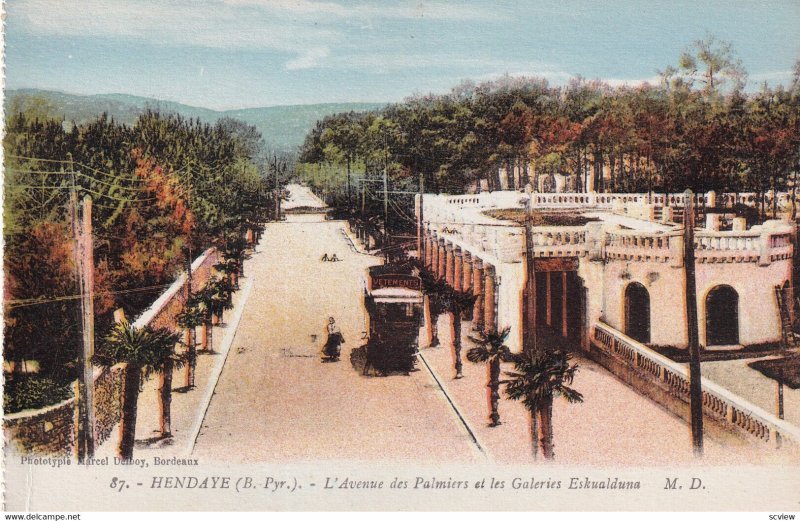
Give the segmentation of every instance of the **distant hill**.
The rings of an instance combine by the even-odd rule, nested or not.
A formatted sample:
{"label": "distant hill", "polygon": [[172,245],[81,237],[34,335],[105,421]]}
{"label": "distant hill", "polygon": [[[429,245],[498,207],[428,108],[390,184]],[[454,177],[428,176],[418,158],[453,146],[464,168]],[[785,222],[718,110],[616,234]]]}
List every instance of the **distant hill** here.
{"label": "distant hill", "polygon": [[47,100],[66,121],[80,124],[91,120],[105,112],[116,121],[132,125],[138,116],[148,108],[157,109],[162,112],[174,112],[190,118],[198,118],[202,121],[212,123],[223,117],[232,117],[254,125],[262,134],[269,148],[282,151],[292,151],[302,144],[306,135],[314,126],[317,121],[330,114],[353,111],[359,112],[382,108],[386,104],[370,103],[335,103],[265,107],[219,111],[151,98],[122,94],[76,95],[61,92],[35,89],[7,90],[5,101],[5,111],[24,109],[36,98]]}

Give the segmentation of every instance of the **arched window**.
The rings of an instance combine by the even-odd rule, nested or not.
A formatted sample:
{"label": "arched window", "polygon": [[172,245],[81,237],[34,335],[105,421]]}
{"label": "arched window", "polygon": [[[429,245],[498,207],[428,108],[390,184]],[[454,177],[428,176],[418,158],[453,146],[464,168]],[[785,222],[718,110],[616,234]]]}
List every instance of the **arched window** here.
{"label": "arched window", "polygon": [[706,346],[733,345],[739,345],[738,294],[731,286],[721,285],[713,288],[706,297]]}
{"label": "arched window", "polygon": [[638,341],[644,343],[650,343],[650,300],[649,293],[643,285],[634,281],[626,287],[625,294],[625,334]]}

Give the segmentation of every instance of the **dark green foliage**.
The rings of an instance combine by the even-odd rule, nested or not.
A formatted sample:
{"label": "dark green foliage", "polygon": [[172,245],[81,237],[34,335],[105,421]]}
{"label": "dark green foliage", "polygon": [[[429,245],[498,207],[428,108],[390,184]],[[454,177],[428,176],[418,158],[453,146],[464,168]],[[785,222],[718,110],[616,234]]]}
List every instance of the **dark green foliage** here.
{"label": "dark green foliage", "polygon": [[535,411],[541,403],[561,395],[570,403],[583,402],[583,395],[570,387],[578,368],[577,364],[570,365],[571,353],[559,350],[517,354],[514,359],[515,370],[504,373],[510,378],[502,382],[506,384],[505,390],[508,397],[513,400],[521,400],[529,411]]}
{"label": "dark green foliage", "polygon": [[177,315],[176,321],[179,326],[183,328],[192,329],[203,325],[207,320],[207,313],[194,294],[190,303],[186,306],[182,312]]}
{"label": "dark green foliage", "polygon": [[132,126],[122,125],[105,114],[73,127],[53,118],[52,104],[14,105],[23,110],[10,113],[3,145],[6,154],[4,183],[6,303],[5,356],[13,360],[38,360],[44,375],[66,382],[74,378],[80,339],[80,301],[71,297],[77,293],[72,235],[66,205],[73,185],[80,199],[85,194],[92,195],[95,269],[95,309],[98,338],[112,325],[112,311],[121,306],[130,317],[139,314],[186,265],[187,255],[195,255],[212,245],[224,245],[230,258],[239,264],[246,258],[243,235],[248,228],[257,229],[266,219],[272,185],[261,176],[260,137],[254,126],[229,120],[212,125],[150,110],[143,111]]}
{"label": "dark green foliage", "polygon": [[122,322],[115,325],[99,345],[92,361],[97,365],[109,367],[119,363],[126,363],[132,366],[144,368],[148,372],[152,371],[159,372],[163,369],[167,360],[178,361],[174,354],[174,345],[180,341],[180,335],[165,328],[153,328],[149,326],[138,328],[127,322]]}
{"label": "dark green foliage", "polygon": [[72,396],[70,386],[47,377],[38,375],[15,375],[5,381],[3,407],[6,415],[27,409],[36,409],[61,402]]}
{"label": "dark green foliage", "polygon": [[512,361],[513,357],[509,349],[505,344],[506,340],[511,329],[506,328],[499,332],[479,332],[479,336],[469,338],[477,345],[467,351],[467,358],[470,362],[477,363],[489,363],[496,359],[505,362]]}

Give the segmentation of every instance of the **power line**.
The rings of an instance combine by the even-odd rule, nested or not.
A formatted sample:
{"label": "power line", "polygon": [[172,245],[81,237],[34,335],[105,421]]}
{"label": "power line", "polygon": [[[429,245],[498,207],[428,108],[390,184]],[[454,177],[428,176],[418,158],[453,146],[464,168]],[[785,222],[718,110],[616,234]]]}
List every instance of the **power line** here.
{"label": "power line", "polygon": [[[55,297],[48,299],[27,299],[11,300],[4,303],[11,308],[23,307],[27,306],[36,305],[47,304],[64,301],[75,300],[82,298],[80,294]],[[170,287],[172,283],[168,284],[157,285],[114,291],[99,291],[95,293],[98,295],[120,295],[164,289]]]}
{"label": "power line", "polygon": [[[104,171],[99,170],[83,163],[76,161],[47,159],[9,154],[5,157],[35,161],[48,162],[52,163],[65,164],[71,167],[78,166],[98,174],[116,179],[120,177],[119,175],[115,175]],[[129,178],[133,182],[145,182],[142,180],[138,180],[134,178]],[[78,172],[63,172],[66,175],[78,174]],[[48,172],[48,173],[59,174],[62,172]],[[23,172],[25,170],[17,170]]]}
{"label": "power line", "polygon": [[[51,171],[23,170],[9,169],[16,172],[52,175],[77,176],[114,188],[132,191],[144,191],[145,189],[141,187],[131,187],[112,183],[90,176],[79,171],[72,172],[58,171],[59,172]],[[122,178],[126,181],[137,181],[130,179],[126,179]],[[115,179],[121,179],[120,177]]]}
{"label": "power line", "polygon": [[[100,197],[105,197],[116,201],[127,202],[140,202],[155,201],[159,199],[155,197],[140,199],[126,199],[107,194],[102,193],[81,185],[75,186],[75,188],[81,191],[87,192]],[[32,189],[54,189],[58,190],[63,189],[72,189],[72,186],[35,185],[13,184],[9,184],[10,187]]]}

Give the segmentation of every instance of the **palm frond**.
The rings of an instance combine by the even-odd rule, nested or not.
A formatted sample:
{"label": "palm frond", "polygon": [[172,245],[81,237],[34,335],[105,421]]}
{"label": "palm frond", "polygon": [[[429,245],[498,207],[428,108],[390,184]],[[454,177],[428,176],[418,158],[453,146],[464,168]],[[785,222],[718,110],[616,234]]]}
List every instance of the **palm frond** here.
{"label": "palm frond", "polygon": [[471,348],[467,351],[466,356],[469,361],[473,363],[485,363],[491,359],[491,352],[484,347],[475,347]]}
{"label": "palm frond", "polygon": [[510,379],[504,380],[506,395],[513,400],[522,400],[529,410],[534,410],[542,401],[551,399],[556,396],[563,396],[569,403],[577,403],[583,401],[583,396],[577,391],[571,388],[566,384],[571,384],[578,369],[577,365],[570,366],[571,353],[559,350],[520,354],[514,357],[514,370],[504,373]]}

